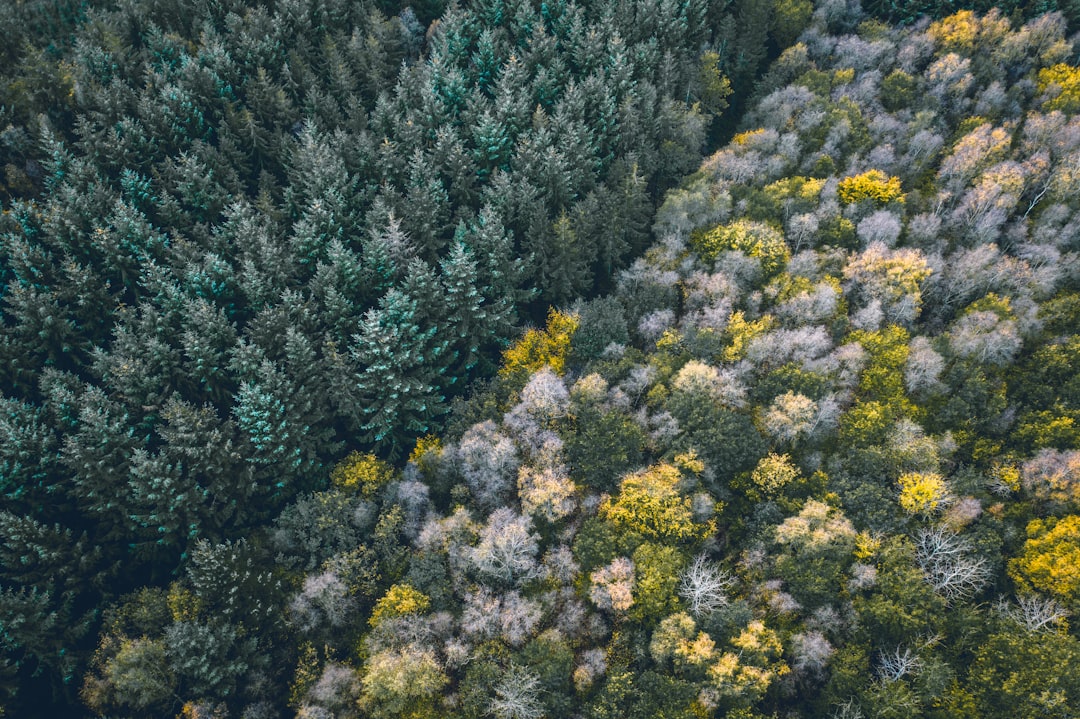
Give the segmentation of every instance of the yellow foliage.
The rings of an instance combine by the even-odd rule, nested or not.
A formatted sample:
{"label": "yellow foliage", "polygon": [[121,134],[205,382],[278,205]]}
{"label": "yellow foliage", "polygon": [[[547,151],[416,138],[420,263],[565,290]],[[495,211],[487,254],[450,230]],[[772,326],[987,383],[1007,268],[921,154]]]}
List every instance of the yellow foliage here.
{"label": "yellow foliage", "polygon": [[196,621],[201,608],[201,603],[198,597],[191,591],[182,587],[177,582],[170,585],[166,600],[168,606],[175,622]]}
{"label": "yellow foliage", "polygon": [[1080,516],[1071,515],[1058,519],[1035,519],[1027,525],[1027,537],[1022,554],[1009,563],[1009,574],[1021,587],[1050,593],[1072,609],[1080,608]]}
{"label": "yellow foliage", "polygon": [[433,470],[434,466],[442,452],[442,443],[439,437],[432,435],[427,435],[417,439],[415,446],[408,459],[409,462],[415,464],[420,471],[426,474]]}
{"label": "yellow foliage", "polygon": [[351,492],[358,492],[369,498],[373,496],[393,479],[393,470],[390,465],[371,454],[362,454],[354,451],[331,470],[331,483],[337,488]]}
{"label": "yellow foliage", "polygon": [[727,97],[733,92],[730,81],[720,70],[721,59],[719,53],[708,51],[701,56],[700,75],[701,87],[700,100],[705,110],[712,114],[719,114],[728,107]]}
{"label": "yellow foliage", "polygon": [[755,138],[764,134],[765,132],[764,128],[760,128],[754,130],[743,132],[735,135],[731,140],[731,144],[738,146],[745,145]]}
{"label": "yellow foliage", "polygon": [[1011,464],[996,463],[990,470],[990,475],[998,486],[1007,489],[1011,492],[1016,492],[1020,490],[1021,484],[1021,474],[1019,468]]}
{"label": "yellow foliage", "polygon": [[904,381],[904,369],[909,353],[909,333],[904,329],[894,324],[880,330],[869,332],[861,330],[850,333],[849,339],[859,343],[871,357],[860,378],[859,391],[865,398],[872,398],[895,406],[899,405],[908,410]]}
{"label": "yellow foliage", "polygon": [[1000,295],[990,292],[981,298],[973,302],[966,307],[962,314],[967,315],[976,312],[992,312],[1002,319],[1012,319],[1016,316],[1011,304],[1011,299],[1007,296]]}
{"label": "yellow foliage", "polygon": [[764,193],[771,199],[778,202],[788,199],[796,199],[810,202],[817,201],[825,183],[823,179],[808,178],[801,176],[794,176],[779,180],[768,185],[763,188]]}
{"label": "yellow foliage", "polygon": [[881,540],[868,532],[864,531],[856,534],[854,555],[857,560],[862,562],[874,556],[880,548],[881,544]]}
{"label": "yellow foliage", "polygon": [[434,435],[427,435],[417,439],[415,446],[409,457],[408,461],[416,463],[420,463],[423,457],[430,452],[440,453],[442,449],[442,443],[440,438]]}
{"label": "yellow foliage", "polygon": [[928,515],[943,506],[949,495],[944,479],[937,473],[913,473],[903,474],[899,479],[899,484],[901,489],[899,499],[901,507],[910,514]]}
{"label": "yellow foliage", "polygon": [[854,81],[855,71],[851,68],[834,70],[833,81],[833,86],[835,87],[849,84]]}
{"label": "yellow foliage", "polygon": [[225,719],[227,716],[227,710],[223,703],[211,708],[206,702],[187,701],[182,706],[179,714],[176,719]]}
{"label": "yellow foliage", "polygon": [[773,275],[784,267],[790,258],[790,253],[783,235],[780,231],[766,224],[741,219],[726,225],[720,225],[706,232],[693,232],[691,238],[691,245],[706,262],[711,262],[723,251],[739,251],[750,257],[758,259],[766,275]]}
{"label": "yellow foliage", "polygon": [[761,663],[778,658],[782,653],[783,648],[779,637],[776,632],[768,628],[759,619],[750,622],[747,626],[736,638],[732,639],[732,643],[743,652],[744,658],[755,659]]}
{"label": "yellow foliage", "polygon": [[808,278],[800,275],[793,275],[784,271],[768,283],[764,290],[765,295],[777,303],[787,300],[805,293],[811,293],[814,289],[814,282]]}
{"label": "yellow foliage", "polygon": [[714,657],[715,643],[710,636],[704,632],[699,632],[696,638],[692,641],[683,642],[676,648],[675,653],[676,658],[689,665],[698,666],[705,664]]}
{"label": "yellow foliage", "polygon": [[726,651],[720,658],[718,662],[710,667],[708,671],[708,677],[714,688],[723,696],[731,698],[744,698],[754,701],[766,691],[771,683],[773,678],[772,674],[766,670],[750,665],[741,664],[738,655]]}
{"label": "yellow foliage", "polygon": [[1069,447],[1077,445],[1080,440],[1080,427],[1077,427],[1075,417],[1066,415],[1059,415],[1056,411],[1048,410],[1029,413],[1020,423],[1016,430],[1016,436],[1029,443],[1036,448],[1059,447]]}
{"label": "yellow foliage", "polygon": [[737,311],[732,314],[725,330],[728,347],[723,351],[722,359],[727,362],[733,362],[741,360],[750,341],[758,335],[768,331],[776,324],[772,315],[766,315],[756,321],[746,321],[743,311]]}
{"label": "yellow foliage", "polygon": [[850,442],[854,442],[861,445],[874,444],[883,440],[891,421],[892,417],[886,406],[879,402],[858,400],[855,405],[842,416],[840,431],[841,437]]}
{"label": "yellow foliage", "polygon": [[659,351],[666,351],[676,355],[682,350],[683,340],[682,334],[674,328],[670,328],[665,330],[657,341],[656,346]]}
{"label": "yellow foliage", "polygon": [[299,707],[310,689],[318,679],[320,674],[319,670],[320,665],[317,651],[311,642],[304,642],[300,647],[299,656],[293,682],[291,683],[288,704],[293,708]]}
{"label": "yellow foliage", "polygon": [[698,475],[704,472],[705,468],[704,462],[699,459],[695,450],[691,448],[688,452],[676,454],[674,458],[675,465],[681,469],[692,473]]}
{"label": "yellow foliage", "polygon": [[993,439],[984,437],[977,437],[972,433],[955,432],[953,437],[957,437],[957,446],[970,446],[971,457],[973,462],[983,463],[986,460],[992,459],[1000,454],[1002,449],[1002,442]]}
{"label": "yellow foliage", "polygon": [[974,49],[975,43],[979,28],[977,19],[971,10],[963,10],[933,23],[929,27],[927,32],[944,51],[965,51],[969,52]]}
{"label": "yellow foliage", "polygon": [[385,619],[407,615],[423,613],[430,605],[430,598],[418,590],[407,584],[394,584],[376,604],[369,619],[369,623],[372,627],[376,626]]}
{"label": "yellow foliage", "polygon": [[703,523],[696,522],[693,517],[690,498],[682,496],[678,489],[683,476],[675,466],[664,463],[625,477],[621,482],[619,494],[614,498],[607,498],[600,506],[599,515],[613,524],[617,530],[638,533],[648,538],[679,541],[699,541],[716,531],[714,520]]}
{"label": "yellow foliage", "polygon": [[799,478],[800,473],[787,454],[781,455],[770,453],[759,461],[751,475],[751,480],[760,492],[766,496],[773,496],[785,487]]}
{"label": "yellow foliage", "polygon": [[503,352],[503,364],[499,374],[505,377],[529,376],[546,366],[550,366],[555,373],[561,375],[565,369],[565,362],[571,339],[579,324],[578,315],[559,312],[552,308],[549,312],[546,329],[529,329],[521,339]]}
{"label": "yellow foliage", "polygon": [[898,177],[890,176],[880,170],[873,169],[864,173],[845,178],[839,182],[838,191],[839,199],[846,204],[853,204],[866,200],[870,200],[880,205],[886,205],[893,202],[902,203],[906,200],[901,188],[901,182]]}
{"label": "yellow foliage", "polygon": [[1080,110],[1080,68],[1061,63],[1048,68],[1044,68],[1039,71],[1038,78],[1038,88],[1040,92],[1050,91],[1056,94],[1044,103],[1042,108],[1046,111],[1059,110],[1065,113],[1071,114]]}
{"label": "yellow foliage", "polygon": [[707,674],[711,684],[721,695],[735,699],[755,701],[766,691],[774,680],[789,673],[790,669],[781,659],[782,645],[776,632],[765,627],[762,622],[754,620],[732,642],[740,653],[726,652],[708,670]]}

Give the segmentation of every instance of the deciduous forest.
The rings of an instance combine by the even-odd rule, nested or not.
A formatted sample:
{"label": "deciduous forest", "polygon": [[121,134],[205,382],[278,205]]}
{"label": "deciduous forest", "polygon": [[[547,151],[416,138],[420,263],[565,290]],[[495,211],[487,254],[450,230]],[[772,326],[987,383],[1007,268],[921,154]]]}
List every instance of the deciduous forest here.
{"label": "deciduous forest", "polygon": [[1080,66],[1080,3],[821,0],[11,0],[0,7],[0,576],[0,716],[234,719],[872,719],[1077,719],[1080,701]]}

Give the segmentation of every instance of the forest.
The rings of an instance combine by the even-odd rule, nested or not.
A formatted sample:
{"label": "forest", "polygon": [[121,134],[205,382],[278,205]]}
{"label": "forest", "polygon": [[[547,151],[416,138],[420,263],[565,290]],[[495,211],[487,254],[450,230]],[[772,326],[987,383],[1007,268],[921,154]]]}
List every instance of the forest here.
{"label": "forest", "polygon": [[189,0],[12,0],[0,9],[0,449],[0,716],[219,719],[871,719],[1078,719],[1080,712],[1080,215],[1080,3],[925,0]]}

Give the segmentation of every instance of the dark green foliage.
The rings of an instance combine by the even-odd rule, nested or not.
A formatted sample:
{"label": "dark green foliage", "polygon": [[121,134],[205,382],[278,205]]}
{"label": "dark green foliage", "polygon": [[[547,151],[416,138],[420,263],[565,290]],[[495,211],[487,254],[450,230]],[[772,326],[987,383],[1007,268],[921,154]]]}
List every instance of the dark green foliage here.
{"label": "dark green foliage", "polygon": [[[1077,506],[1076,205],[1073,52],[1060,15],[1009,27],[1052,2],[898,31],[866,16],[909,23],[948,4],[784,0],[401,3],[337,0],[17,1],[0,8],[9,39],[0,54],[0,711],[15,716],[307,716],[404,713],[420,717],[985,716],[1064,716],[1077,701],[1075,631],[1045,589],[1070,597],[1069,569],[1031,546],[1045,516],[1067,528]],[[521,317],[539,320],[553,303],[567,328],[551,364],[490,381]],[[393,469],[361,456],[358,481],[329,483],[331,464],[354,448],[397,463]],[[665,201],[665,192],[700,165],[702,146],[732,129],[747,103],[746,128]],[[767,249],[726,235],[768,230]],[[755,93],[764,60],[784,53]]]}
{"label": "dark green foliage", "polygon": [[704,393],[674,392],[666,405],[679,424],[680,436],[675,445],[682,450],[695,450],[715,474],[715,480],[722,486],[731,480],[737,473],[749,470],[766,451],[765,441],[746,415],[723,406]]}
{"label": "dark green foliage", "polygon": [[1080,660],[1080,647],[1074,635],[1054,633],[1043,635],[1020,631],[993,633],[977,651],[968,678],[980,715],[990,717],[1016,716],[1031,718],[1069,711],[1064,707],[1073,706],[1080,698],[1080,683],[1077,679],[1077,665]]}
{"label": "dark green foliage", "polygon": [[592,408],[578,412],[576,429],[567,443],[567,457],[572,467],[572,476],[585,485],[603,491],[613,491],[622,475],[639,467],[642,461],[645,442],[644,432],[629,416],[621,412],[603,412]]}
{"label": "dark green foliage", "polygon": [[[452,401],[475,379],[491,375],[519,317],[613,287],[618,273],[649,244],[653,207],[662,193],[698,164],[710,114],[721,113],[728,75],[749,82],[766,52],[761,31],[728,52],[730,13],[693,0],[658,9],[650,2],[421,4],[223,0],[219,2],[17,0],[0,9],[8,36],[0,60],[0,382],[5,404],[0,459],[4,511],[41,534],[41,563],[4,562],[0,587],[51,590],[48,574],[67,572],[66,601],[87,610],[144,581],[163,582],[177,575],[197,538],[217,543],[244,536],[302,494],[324,487],[328,464],[353,447],[404,458],[417,438],[439,428]],[[641,440],[630,431],[614,471],[636,463]],[[603,328],[607,343],[627,341],[626,327]],[[712,76],[701,78],[701,53],[712,59]],[[69,656],[85,661],[90,646],[72,647]]]}
{"label": "dark green foliage", "polygon": [[587,716],[596,719],[616,719],[621,716],[636,719],[661,716],[676,719],[689,719],[695,715],[691,704],[696,697],[694,686],[688,682],[653,672],[646,672],[638,676],[629,671],[613,671],[588,708]]}
{"label": "dark green foliage", "polygon": [[580,361],[585,362],[599,358],[610,344],[625,345],[630,340],[623,308],[614,297],[602,297],[586,303],[579,313],[579,326],[571,339],[571,349],[575,357]]}

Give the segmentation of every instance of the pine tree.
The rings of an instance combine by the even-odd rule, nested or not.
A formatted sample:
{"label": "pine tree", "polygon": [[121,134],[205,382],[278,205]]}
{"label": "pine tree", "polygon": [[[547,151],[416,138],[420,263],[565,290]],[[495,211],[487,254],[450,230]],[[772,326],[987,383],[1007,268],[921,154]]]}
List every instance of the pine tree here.
{"label": "pine tree", "polygon": [[0,492],[5,499],[5,507],[22,511],[32,510],[57,490],[57,453],[58,441],[50,426],[49,419],[43,410],[16,399],[4,398],[0,400]]}
{"label": "pine tree", "polygon": [[455,337],[450,346],[456,356],[456,361],[448,373],[448,377],[467,377],[477,364],[482,348],[489,344],[491,329],[484,297],[477,288],[477,268],[471,252],[463,243],[457,242],[440,264],[440,283],[445,294],[446,316],[449,332]]}
{"label": "pine tree", "polygon": [[77,400],[78,411],[76,431],[65,436],[60,455],[61,462],[72,478],[72,494],[81,512],[94,525],[94,540],[103,543],[121,542],[129,536],[129,498],[126,485],[132,454],[146,441],[136,436],[129,415],[121,405],[107,397],[100,388],[89,386]]}
{"label": "pine tree", "polygon": [[[354,336],[350,351],[357,368],[355,394],[362,399],[363,415],[351,419],[361,432],[361,439],[394,456],[402,453],[410,439],[430,431],[432,419],[446,411],[439,388],[442,382],[449,342],[438,337],[440,329],[423,316],[421,303],[435,298],[413,296],[393,288],[380,301],[378,307],[368,311],[362,320],[359,333]],[[409,269],[418,267],[415,263]]]}
{"label": "pine tree", "polygon": [[449,197],[438,175],[431,172],[431,162],[430,157],[418,151],[413,155],[409,165],[409,179],[403,209],[402,221],[404,231],[414,242],[421,256],[431,262],[438,256],[446,241],[445,235],[450,217]]}

